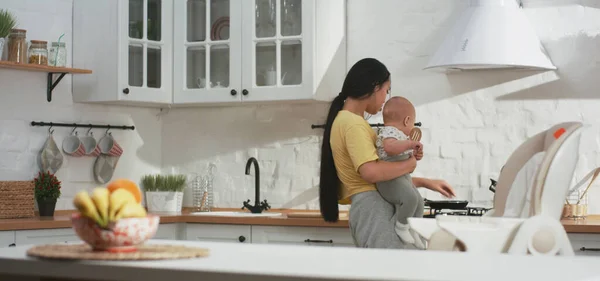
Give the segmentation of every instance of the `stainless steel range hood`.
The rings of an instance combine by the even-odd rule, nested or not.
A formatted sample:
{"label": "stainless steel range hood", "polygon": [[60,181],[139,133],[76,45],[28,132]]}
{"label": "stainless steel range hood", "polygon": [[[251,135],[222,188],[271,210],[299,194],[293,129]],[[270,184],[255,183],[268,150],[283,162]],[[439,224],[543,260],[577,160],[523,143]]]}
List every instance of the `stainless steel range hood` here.
{"label": "stainless steel range hood", "polygon": [[425,69],[447,70],[502,69],[518,68],[516,69],[551,70],[556,68],[546,54],[535,31],[529,22],[516,0],[471,0],[470,6],[461,16],[436,52],[431,58]]}

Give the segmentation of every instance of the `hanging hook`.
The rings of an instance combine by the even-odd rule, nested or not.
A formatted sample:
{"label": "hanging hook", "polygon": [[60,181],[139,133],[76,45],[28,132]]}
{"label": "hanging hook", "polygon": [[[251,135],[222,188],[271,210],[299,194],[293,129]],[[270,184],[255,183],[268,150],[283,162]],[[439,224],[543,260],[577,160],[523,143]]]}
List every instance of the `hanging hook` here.
{"label": "hanging hook", "polygon": [[111,129],[109,124],[108,127],[105,133],[107,136],[109,134],[109,130]]}
{"label": "hanging hook", "polygon": [[50,123],[50,128],[49,126],[48,133],[51,134],[52,134],[54,130],[51,130],[53,126],[53,125],[54,124]]}
{"label": "hanging hook", "polygon": [[93,133],[91,133],[92,127],[93,129],[92,124],[89,124],[90,127],[86,133],[86,136],[88,134],[92,134],[93,136]]}

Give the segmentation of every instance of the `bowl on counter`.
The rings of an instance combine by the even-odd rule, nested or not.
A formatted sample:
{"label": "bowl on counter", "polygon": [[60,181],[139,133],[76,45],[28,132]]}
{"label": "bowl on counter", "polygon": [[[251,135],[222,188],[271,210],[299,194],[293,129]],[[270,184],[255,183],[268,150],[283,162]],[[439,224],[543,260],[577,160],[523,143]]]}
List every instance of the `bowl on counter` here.
{"label": "bowl on counter", "polygon": [[101,227],[93,220],[78,213],[74,213],[71,218],[73,228],[79,238],[89,245],[95,250],[114,252],[131,252],[136,251],[136,246],[141,244],[155,235],[159,225],[160,217],[156,215],[149,215],[145,217],[137,218],[124,218],[110,224],[106,229]]}

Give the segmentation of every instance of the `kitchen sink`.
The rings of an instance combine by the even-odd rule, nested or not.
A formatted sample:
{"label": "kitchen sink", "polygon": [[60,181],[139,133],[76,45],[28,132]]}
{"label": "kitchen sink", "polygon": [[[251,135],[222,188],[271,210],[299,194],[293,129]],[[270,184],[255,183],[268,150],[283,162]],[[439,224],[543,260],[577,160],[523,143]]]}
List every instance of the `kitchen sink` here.
{"label": "kitchen sink", "polygon": [[226,211],[216,211],[212,212],[196,212],[190,213],[190,215],[205,216],[213,216],[234,217],[277,217],[282,216],[282,213],[276,212],[253,213],[249,212],[227,211]]}

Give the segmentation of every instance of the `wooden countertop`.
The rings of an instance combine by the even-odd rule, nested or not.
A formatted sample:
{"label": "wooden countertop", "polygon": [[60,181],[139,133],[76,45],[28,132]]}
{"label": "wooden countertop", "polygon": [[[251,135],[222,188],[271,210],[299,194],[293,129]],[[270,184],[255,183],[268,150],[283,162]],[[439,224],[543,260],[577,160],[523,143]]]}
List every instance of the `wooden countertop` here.
{"label": "wooden countertop", "polygon": [[591,233],[600,234],[600,215],[588,215],[585,220],[560,220],[565,229],[569,233]]}
{"label": "wooden countertop", "polygon": [[[348,212],[340,212],[340,220],[335,223],[328,223],[322,220],[318,211],[308,210],[273,209],[268,212],[279,212],[284,214],[280,217],[235,217],[213,216],[201,215],[203,216],[191,215],[189,209],[184,209],[183,213],[156,213],[161,217],[160,223],[197,223],[220,224],[256,225],[279,226],[329,227],[348,228]],[[38,217],[18,219],[0,219],[0,231],[13,230],[45,229],[64,228],[71,228],[70,216],[73,210],[62,210],[56,212],[54,217],[47,218],[43,217]],[[600,215],[590,215],[584,220],[562,220],[561,222],[568,233],[595,233],[600,234]],[[239,211],[239,209],[218,208],[213,211]]]}
{"label": "wooden countertop", "polygon": [[[340,220],[335,223],[328,223],[322,220],[318,211],[306,210],[272,209],[268,212],[279,212],[284,214],[280,217],[235,217],[213,216],[204,215],[200,216],[196,215],[191,215],[189,210],[184,209],[183,213],[154,213],[160,216],[160,223],[197,223],[220,224],[256,225],[279,226],[294,226],[317,227],[331,227],[348,228],[348,212],[340,212]],[[41,217],[10,219],[0,219],[0,231],[13,230],[46,229],[61,228],[71,228],[70,216],[75,211],[69,210],[56,211],[54,217]],[[241,211],[238,209],[233,209],[219,208],[212,211]]]}

